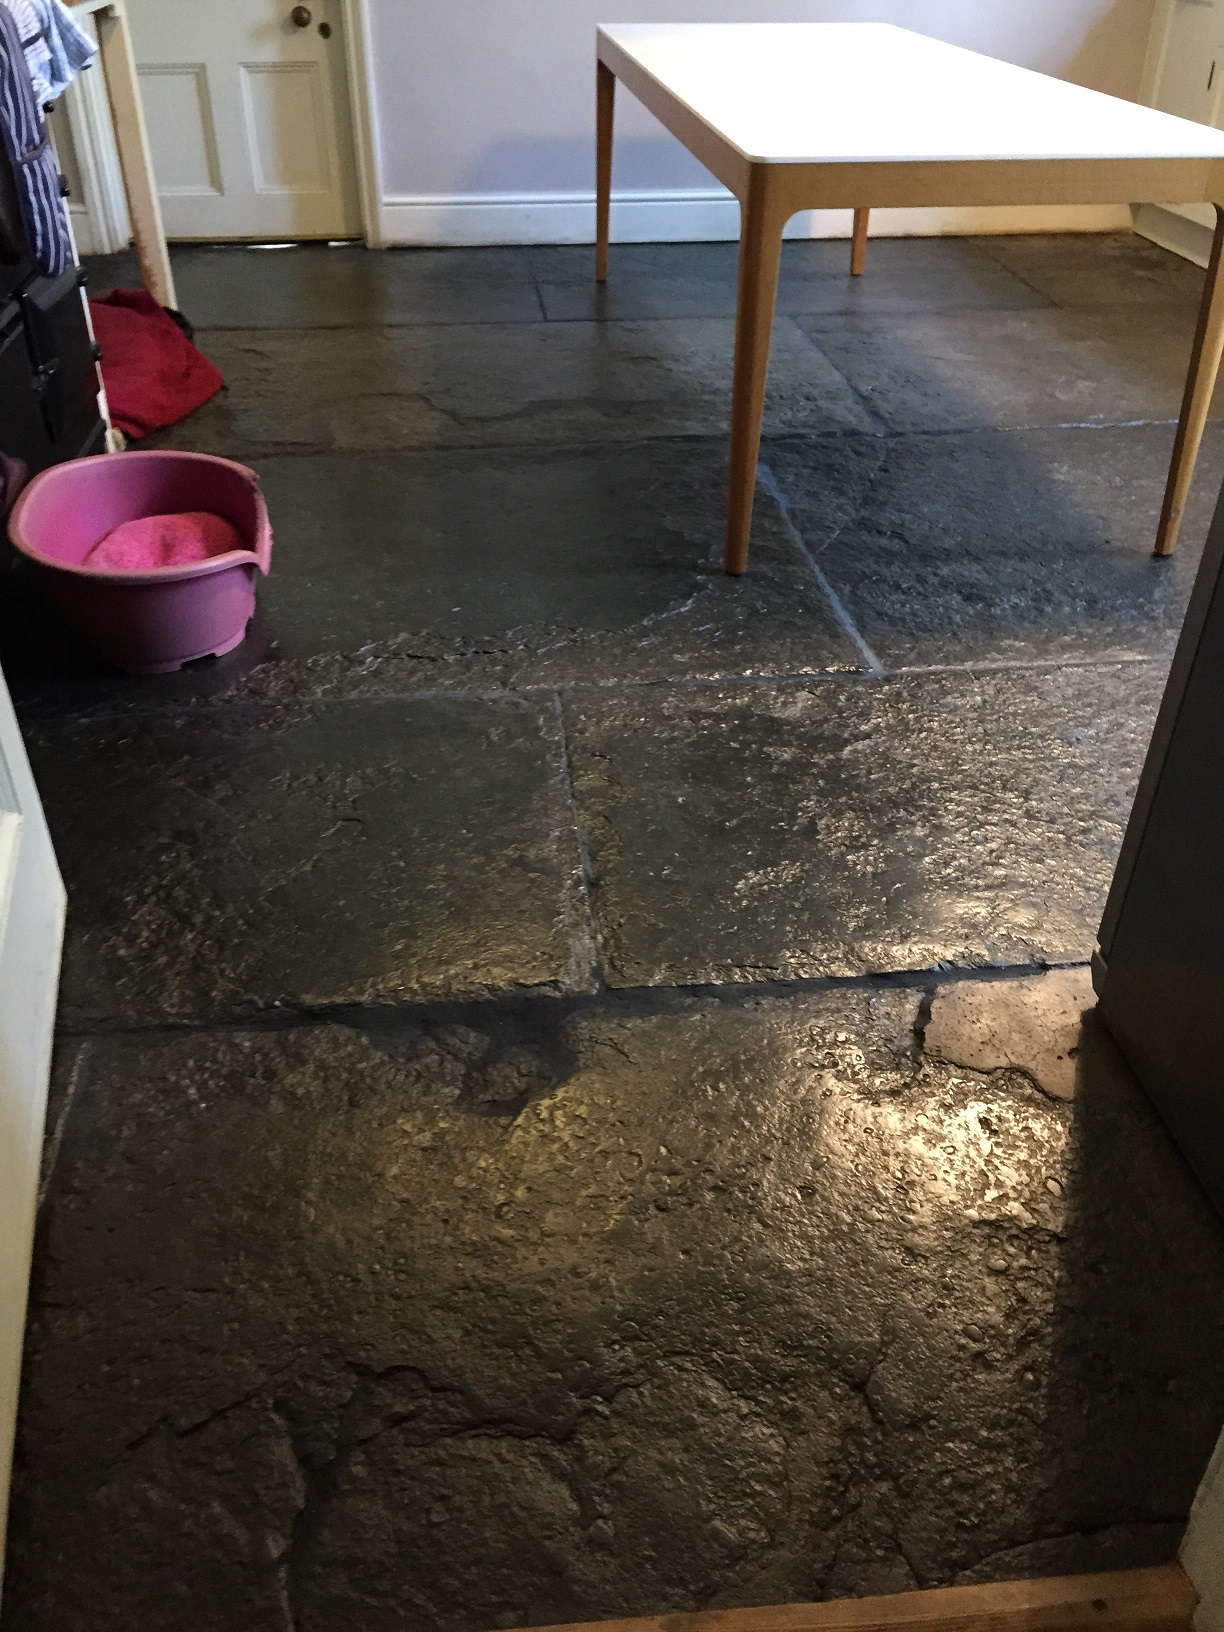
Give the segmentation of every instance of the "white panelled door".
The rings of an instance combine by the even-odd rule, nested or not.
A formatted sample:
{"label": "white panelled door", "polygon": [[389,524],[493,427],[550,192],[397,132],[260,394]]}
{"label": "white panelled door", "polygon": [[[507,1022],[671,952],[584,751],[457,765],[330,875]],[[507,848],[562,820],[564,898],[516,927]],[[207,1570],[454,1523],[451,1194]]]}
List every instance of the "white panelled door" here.
{"label": "white panelled door", "polygon": [[1168,31],[1153,102],[1163,110],[1204,124],[1215,125],[1224,87],[1224,18],[1211,0],[1175,0],[1170,14]]}
{"label": "white panelled door", "polygon": [[0,1568],[20,1375],[31,1252],[44,1131],[47,1087],[65,905],[63,887],[6,687],[0,675]]}
{"label": "white panelled door", "polygon": [[172,238],[265,240],[352,237],[361,230],[345,53],[343,4],[337,0],[127,0],[151,149],[167,235]]}

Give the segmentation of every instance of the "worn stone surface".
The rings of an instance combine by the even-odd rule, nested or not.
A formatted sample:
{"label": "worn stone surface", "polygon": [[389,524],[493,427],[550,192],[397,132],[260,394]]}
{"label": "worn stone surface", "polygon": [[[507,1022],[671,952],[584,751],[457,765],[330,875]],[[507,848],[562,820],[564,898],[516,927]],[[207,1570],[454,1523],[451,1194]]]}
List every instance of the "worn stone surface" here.
{"label": "worn stone surface", "polygon": [[726,462],[722,444],[677,444],[620,449],[268,458],[258,463],[275,530],[272,576],[259,585],[259,611],[246,642],[232,654],[171,676],[140,679],[103,672],[59,630],[27,565],[12,573],[0,605],[0,649],[13,692],[27,709],[173,707],[195,698],[299,699],[312,694],[382,695],[426,688],[458,689],[774,673],[816,673],[860,667],[862,660],[770,498],[762,494],[753,523],[753,573],[734,580],[721,571]]}
{"label": "worn stone surface", "polygon": [[609,982],[619,986],[781,979],[932,967],[936,964],[1026,964],[1088,959],[1164,678],[1158,666],[1134,665],[928,676],[882,682],[830,681],[810,686],[709,687],[571,700],[566,709],[580,813],[591,847],[596,918]]}
{"label": "worn stone surface", "polygon": [[1068,1108],[1014,1078],[960,1072],[921,1056],[919,991],[851,988],[775,998],[484,1004],[358,1026],[125,1037],[98,1042],[59,1160],[33,1305],[7,1614],[26,1632],[99,1632],[205,1623],[218,1632],[392,1632],[410,1624],[463,1629],[885,1590],[1007,1572],[1018,1548],[1057,1570],[1099,1557],[1102,1531],[1129,1526],[1118,1560],[1172,1552],[1167,1515],[1184,1511],[1224,1410],[1217,1344],[1224,1305],[1224,1239],[1126,1075],[1097,1075]]}
{"label": "worn stone surface", "polygon": [[1035,235],[986,237],[978,241],[982,250],[1027,284],[1061,306],[1127,306],[1168,303],[1196,311],[1205,278],[1200,269],[1134,233],[1090,235]]}
{"label": "worn stone surface", "polygon": [[91,1041],[61,1034],[55,1039],[47,1089],[47,1098],[44,1122],[44,1137],[38,1196],[40,1209],[46,1200],[64,1132],[75,1101],[77,1091],[86,1073],[91,1050]]}
{"label": "worn stone surface", "polygon": [[[784,245],[778,292],[778,312],[785,314],[1023,309],[1049,303],[1029,282],[1001,267],[998,259],[970,240],[881,239],[871,242],[868,253],[869,276],[851,278],[846,241],[791,241]],[[545,314],[550,320],[613,319],[734,315],[737,283],[738,244],[612,245],[607,285],[594,283],[590,247],[549,247],[531,251]]]}
{"label": "worn stone surface", "polygon": [[1081,1047],[1074,1101],[1052,1099],[1010,1062],[979,1072],[932,1055],[962,985],[936,963],[999,964],[964,984],[1038,995],[1041,963],[1086,958],[1224,452],[1215,426],[1179,557],[1154,569],[1148,557],[1170,425],[1052,430],[1065,419],[1168,419],[1176,408],[1198,273],[1124,237],[871,243],[865,279],[850,283],[844,242],[786,246],[770,438],[746,577],[720,574],[734,245],[617,247],[608,291],[593,295],[587,251],[174,250],[182,302],[230,373],[230,396],[174,433],[181,446],[219,446],[259,464],[277,533],[273,573],[244,646],[173,677],[107,676],[54,630],[31,573],[0,558],[0,659],[21,705],[70,887],[72,926],[47,1146],[3,1620],[24,1632],[448,1632],[1156,1563],[1170,1557],[1223,1412],[1224,1232],[1109,1047]]}
{"label": "worn stone surface", "polygon": [[360,651],[368,661],[390,658],[393,675],[411,667],[445,685],[451,668],[470,675],[479,661],[511,683],[654,679],[677,673],[801,672],[857,664],[858,655],[834,620],[826,598],[768,499],[759,504],[754,529],[754,574],[733,583],[721,569],[725,470],[721,446],[677,446],[617,451],[424,455],[408,458],[262,461],[260,468],[285,565],[265,587],[264,604],[283,659]]}
{"label": "worn stone surface", "polygon": [[[833,318],[803,317],[795,319],[889,426],[898,431],[1095,424],[1177,419],[1196,320],[1193,306],[1151,304],[1138,313],[1123,309],[1061,309]],[[1215,415],[1224,404],[1223,385],[1212,402]]]}
{"label": "worn stone surface", "polygon": [[[733,243],[674,245],[612,245],[609,284],[601,291],[593,280],[593,253],[589,246],[522,249],[366,251],[359,246],[309,246],[274,252],[222,246],[173,245],[172,258],[181,306],[200,327],[315,327],[555,320],[733,316],[739,246]],[[784,313],[943,311],[980,308],[1015,310],[1052,303],[1060,305],[1196,304],[1203,279],[1196,269],[1132,234],[1056,235],[972,239],[872,239],[868,249],[868,276],[851,280],[845,240],[791,241],[784,245],[778,308]],[[133,254],[89,258],[92,292],[141,282]]]}
{"label": "worn stone surface", "polygon": [[[236,245],[173,245],[171,256],[180,308],[197,328],[348,328],[356,325],[429,324],[541,321],[543,315],[527,250],[517,248],[392,250],[372,252],[357,244],[337,247],[304,244],[281,250],[251,249]],[[117,286],[138,286],[141,282],[133,254],[88,258],[91,294]]]}
{"label": "worn stone surface", "polygon": [[998,1581],[1148,1568],[1167,1564],[1175,1558],[1185,1530],[1183,1522],[1156,1521],[1114,1525],[1089,1533],[1074,1533],[1002,1550],[970,1569],[956,1575],[953,1585],[983,1584]]}
{"label": "worn stone surface", "polygon": [[958,663],[1171,655],[1224,473],[1224,429],[1209,425],[1176,554],[1157,561],[1151,551],[1168,471],[1172,425],[1077,430],[993,431],[832,442],[800,440],[769,444],[764,451],[796,526],[871,647],[888,667]]}
{"label": "worn stone surface", "polygon": [[976,1071],[1021,1070],[1054,1098],[1072,1100],[1080,1074],[1087,1064],[1080,1056],[1101,1036],[1088,1019],[1097,1002],[1088,967],[1051,971],[1030,979],[956,984],[937,992],[924,1036],[925,1048],[932,1056]]}
{"label": "worn stone surface", "polygon": [[585,909],[558,722],[550,700],[421,699],[278,710],[236,705],[221,713],[139,717],[93,722],[47,721],[29,731],[28,742],[71,905],[61,1011],[71,1023],[252,1013],[276,1006],[307,1007],[536,986],[572,987],[589,979]]}
{"label": "worn stone surface", "polygon": [[[155,446],[184,446],[248,458],[274,452],[600,443],[727,432],[734,325],[728,318],[650,323],[473,325],[402,329],[268,330],[209,330],[197,338],[225,375],[228,388],[181,425],[157,435]],[[770,429],[815,432],[874,430],[874,424],[845,380],[790,319],[781,317],[774,332],[766,422]]]}

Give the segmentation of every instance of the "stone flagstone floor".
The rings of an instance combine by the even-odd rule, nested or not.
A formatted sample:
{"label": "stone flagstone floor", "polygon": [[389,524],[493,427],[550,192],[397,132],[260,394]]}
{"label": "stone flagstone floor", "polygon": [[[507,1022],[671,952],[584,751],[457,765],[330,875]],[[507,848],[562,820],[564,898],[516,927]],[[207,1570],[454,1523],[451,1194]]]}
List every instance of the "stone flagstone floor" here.
{"label": "stone flagstone floor", "polygon": [[[1212,420],[1179,555],[1149,556],[1201,274],[1134,236],[873,242],[864,279],[850,283],[844,243],[786,248],[750,574],[730,581],[718,569],[735,277],[733,245],[620,247],[606,292],[591,285],[589,250],[179,249],[179,300],[229,389],[157,444],[232,454],[260,470],[276,530],[273,571],[245,646],[174,676],[136,681],[96,670],[55,630],[21,566],[5,562],[1,647],[71,894],[70,925],[28,1340],[4,1616],[23,1632],[455,1632],[1149,1563],[1169,1558],[1223,1415],[1224,1233],[1108,1043],[1087,1021],[1069,1100],[1017,1067],[975,1068],[924,1044],[927,1025],[1086,962],[1224,461],[1224,429]],[[132,279],[123,259],[92,266],[94,288]]]}

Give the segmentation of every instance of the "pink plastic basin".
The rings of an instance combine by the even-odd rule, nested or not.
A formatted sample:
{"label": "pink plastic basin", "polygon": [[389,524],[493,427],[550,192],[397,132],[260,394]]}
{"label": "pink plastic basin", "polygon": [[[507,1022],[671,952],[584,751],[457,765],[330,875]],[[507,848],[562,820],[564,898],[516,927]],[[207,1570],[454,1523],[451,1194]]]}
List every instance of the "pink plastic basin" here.
{"label": "pink plastic basin", "polygon": [[[167,673],[198,657],[227,652],[241,643],[254,608],[256,571],[269,573],[272,537],[267,509],[254,472],[235,462],[206,454],[165,451],[138,451],[81,458],[44,471],[26,488],[10,516],[9,533],[15,547],[46,570],[49,595],[58,614],[103,660],[132,673]],[[147,516],[187,511],[208,511],[230,522],[247,546],[202,561],[139,572],[94,570],[81,563],[94,545],[119,524]]]}

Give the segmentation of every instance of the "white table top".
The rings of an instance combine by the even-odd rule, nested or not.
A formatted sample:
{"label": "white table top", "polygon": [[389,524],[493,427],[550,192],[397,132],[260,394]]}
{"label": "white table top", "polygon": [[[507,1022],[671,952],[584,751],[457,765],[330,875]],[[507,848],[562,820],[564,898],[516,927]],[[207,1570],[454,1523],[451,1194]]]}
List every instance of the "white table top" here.
{"label": "white table top", "polygon": [[1224,132],[1062,81],[884,23],[739,24],[605,25],[599,33],[751,163],[900,163],[1112,159],[1224,159]]}

